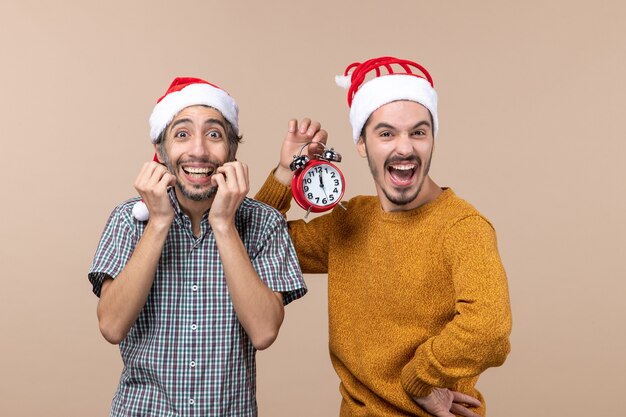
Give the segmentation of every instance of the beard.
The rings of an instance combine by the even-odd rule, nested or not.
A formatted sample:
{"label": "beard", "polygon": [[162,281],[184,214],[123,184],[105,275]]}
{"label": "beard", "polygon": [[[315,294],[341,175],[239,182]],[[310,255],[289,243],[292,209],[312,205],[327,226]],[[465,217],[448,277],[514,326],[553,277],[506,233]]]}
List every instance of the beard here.
{"label": "beard", "polygon": [[182,183],[176,175],[176,183],[182,194],[187,198],[194,201],[204,201],[214,197],[217,191],[217,186],[213,186],[207,189],[203,189],[199,186],[192,186],[191,189]]}
{"label": "beard", "polygon": [[[383,165],[383,173],[381,174],[368,154],[367,159],[370,170],[375,181],[384,194],[388,201],[398,206],[403,206],[412,203],[419,195],[422,189],[425,180],[428,174],[432,157],[432,151],[424,166],[422,160],[416,155],[410,155],[406,157],[392,156],[386,159]],[[405,188],[387,187],[384,180],[384,172],[387,172],[390,164],[402,162],[414,163],[416,166],[414,175],[418,176],[418,183],[416,188],[411,187]]]}
{"label": "beard", "polygon": [[204,201],[214,197],[217,191],[217,186],[213,186],[209,188],[203,188],[203,186],[197,185],[188,186],[182,182],[178,174],[182,164],[190,162],[206,163],[214,165],[214,171],[223,164],[216,160],[211,160],[207,158],[193,159],[194,160],[189,159],[184,161],[178,161],[176,167],[173,166],[166,152],[162,152],[162,158],[164,163],[171,174],[175,176],[176,180],[176,185],[183,195],[185,197],[193,201]]}

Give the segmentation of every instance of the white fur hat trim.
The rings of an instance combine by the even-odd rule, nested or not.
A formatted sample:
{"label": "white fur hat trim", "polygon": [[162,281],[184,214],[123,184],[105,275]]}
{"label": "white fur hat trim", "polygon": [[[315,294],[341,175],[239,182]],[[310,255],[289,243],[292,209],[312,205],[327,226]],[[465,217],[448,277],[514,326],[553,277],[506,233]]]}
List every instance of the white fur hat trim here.
{"label": "white fur hat trim", "polygon": [[354,96],[350,111],[350,121],[353,128],[353,141],[357,143],[364,125],[372,113],[380,107],[393,101],[406,100],[417,102],[429,110],[433,119],[433,137],[437,134],[438,128],[437,105],[438,97],[436,92],[426,79],[412,75],[398,74],[392,74],[377,77],[363,84]]}

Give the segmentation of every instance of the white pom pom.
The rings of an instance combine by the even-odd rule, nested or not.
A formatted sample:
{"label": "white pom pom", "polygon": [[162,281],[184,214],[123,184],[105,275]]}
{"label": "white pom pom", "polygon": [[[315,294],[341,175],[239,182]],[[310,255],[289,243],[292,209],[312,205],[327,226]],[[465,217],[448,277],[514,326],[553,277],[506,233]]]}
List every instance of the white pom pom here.
{"label": "white pom pom", "polygon": [[149,218],[149,213],[148,209],[146,205],[143,201],[139,201],[133,206],[132,213],[133,215],[137,220],[142,221],[147,221]]}
{"label": "white pom pom", "polygon": [[343,88],[348,90],[351,84],[351,77],[349,76],[342,75],[339,75],[335,76],[335,81],[338,86]]}

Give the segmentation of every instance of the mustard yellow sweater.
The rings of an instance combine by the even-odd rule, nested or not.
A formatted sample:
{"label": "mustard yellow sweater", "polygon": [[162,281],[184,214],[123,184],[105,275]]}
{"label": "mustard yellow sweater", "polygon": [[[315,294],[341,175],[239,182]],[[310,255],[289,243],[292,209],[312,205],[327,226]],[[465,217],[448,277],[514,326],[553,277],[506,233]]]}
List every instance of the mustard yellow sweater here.
{"label": "mustard yellow sweater", "polygon": [[[328,273],[329,346],[332,363],[341,381],[340,390],[342,395],[341,416],[429,416],[410,397],[428,395],[433,387],[443,387],[466,393],[480,399],[483,405],[474,412],[485,415],[484,399],[475,387],[479,374],[489,367],[502,365],[510,349],[511,316],[506,276],[499,257],[494,229],[471,205],[456,196],[451,189],[446,189],[436,200],[411,211],[384,213],[376,196],[357,196],[345,204],[347,211],[338,206],[330,213],[306,222],[302,220],[289,222],[290,233],[304,273]],[[291,201],[290,189],[276,181],[271,174],[256,198],[286,213]]]}

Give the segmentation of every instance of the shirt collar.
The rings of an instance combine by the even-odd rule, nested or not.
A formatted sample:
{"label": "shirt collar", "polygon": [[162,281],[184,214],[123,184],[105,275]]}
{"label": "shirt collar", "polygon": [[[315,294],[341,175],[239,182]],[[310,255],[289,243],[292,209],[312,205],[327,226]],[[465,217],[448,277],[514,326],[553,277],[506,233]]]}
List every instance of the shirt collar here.
{"label": "shirt collar", "polygon": [[[176,195],[175,187],[168,187],[168,195],[174,210],[175,216],[175,221],[180,225],[188,228],[191,234],[191,221],[188,215],[181,208]],[[206,233],[208,226],[208,211],[204,213],[201,221],[201,232],[202,236]]]}

